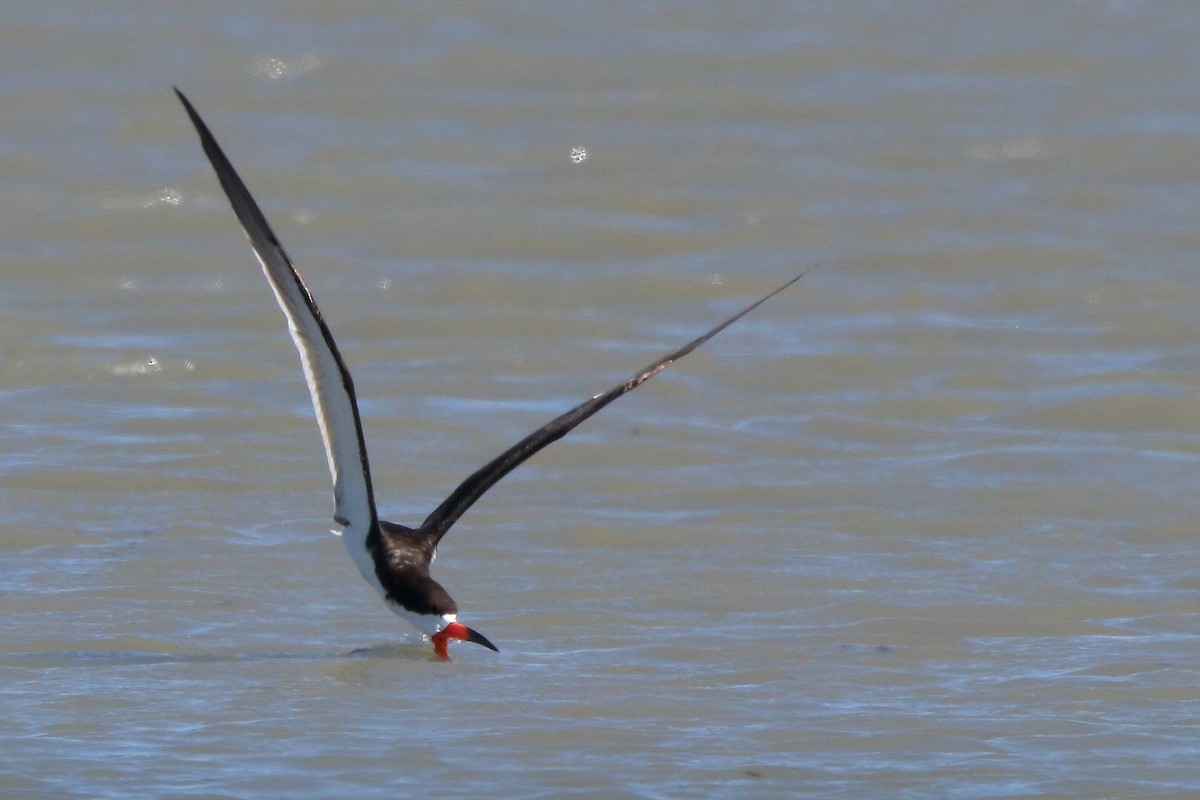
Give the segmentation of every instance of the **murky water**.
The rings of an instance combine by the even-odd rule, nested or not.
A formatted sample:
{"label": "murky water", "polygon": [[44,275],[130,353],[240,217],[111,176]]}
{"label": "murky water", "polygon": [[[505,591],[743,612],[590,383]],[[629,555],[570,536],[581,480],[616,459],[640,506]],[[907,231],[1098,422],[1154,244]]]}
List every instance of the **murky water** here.
{"label": "murky water", "polygon": [[[1200,554],[1195,521],[1200,512],[1200,14],[1187,5],[1131,3],[442,4],[29,4],[8,9],[0,34],[2,291],[0,295],[0,609],[0,795],[7,797],[1032,797],[1190,797],[1200,784]],[[501,654],[461,645],[445,665],[375,598],[328,529],[332,504],[319,439],[285,325],[172,93],[173,82],[189,93],[255,191],[319,300],[355,372],[383,515],[416,523],[472,469],[560,411],[611,384],[811,263],[826,262],[798,286],[549,449],[498,485],[445,539],[436,572]]]}

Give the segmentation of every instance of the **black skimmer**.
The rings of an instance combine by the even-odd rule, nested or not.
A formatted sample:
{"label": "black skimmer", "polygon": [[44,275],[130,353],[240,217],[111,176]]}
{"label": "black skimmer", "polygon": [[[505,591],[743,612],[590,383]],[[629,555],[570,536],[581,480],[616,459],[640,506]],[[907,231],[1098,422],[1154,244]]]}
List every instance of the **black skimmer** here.
{"label": "black skimmer", "polygon": [[351,375],[314,300],[252,196],[188,99],[175,89],[199,135],[201,144],[282,308],[301,361],[325,448],[334,488],[335,518],[352,558],[362,575],[382,596],[388,607],[431,639],[437,655],[446,660],[451,639],[468,641],[499,651],[487,638],[457,620],[457,605],[446,590],[429,575],[437,544],[450,528],[492,486],[535,453],[562,437],[613,401],[636,388],[816,268],[812,267],[689,343],[679,347],[616,386],[585,401],[527,436],[466,478],[416,529],[380,519],[377,513],[362,426]]}

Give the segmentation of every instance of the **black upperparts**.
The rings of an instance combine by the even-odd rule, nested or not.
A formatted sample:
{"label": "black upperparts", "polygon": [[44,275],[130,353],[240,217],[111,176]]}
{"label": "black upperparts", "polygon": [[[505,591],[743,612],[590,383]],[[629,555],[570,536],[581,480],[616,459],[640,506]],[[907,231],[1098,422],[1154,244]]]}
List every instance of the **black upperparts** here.
{"label": "black upperparts", "polygon": [[577,426],[618,398],[633,390],[725,329],[818,267],[820,263],[810,267],[693,340],[672,351],[621,383],[573,408],[535,431],[482,467],[465,480],[426,519],[418,530],[431,536],[436,543],[462,515],[491,487],[519,465],[545,447],[563,437]]}
{"label": "black upperparts", "polygon": [[378,526],[378,537],[372,536],[367,541],[376,565],[376,574],[387,598],[413,613],[438,616],[457,613],[456,603],[445,589],[430,576],[429,568],[436,545],[436,539],[419,531],[380,519]]}

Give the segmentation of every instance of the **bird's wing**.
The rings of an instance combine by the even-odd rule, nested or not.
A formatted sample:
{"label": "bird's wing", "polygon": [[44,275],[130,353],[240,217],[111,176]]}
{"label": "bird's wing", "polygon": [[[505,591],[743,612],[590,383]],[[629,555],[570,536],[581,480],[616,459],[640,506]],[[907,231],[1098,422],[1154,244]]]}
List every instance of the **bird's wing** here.
{"label": "bird's wing", "polygon": [[175,89],[198,133],[204,151],[210,161],[288,321],[290,333],[298,351],[325,447],[335,495],[335,520],[345,528],[346,534],[364,537],[358,549],[365,551],[365,538],[377,521],[366,450],[352,379],[332,336],[312,296],[270,227],[264,215],[203,121],[186,97]]}
{"label": "bird's wing", "polygon": [[419,530],[439,540],[459,518],[495,484],[514,469],[543,448],[563,437],[581,423],[621,396],[633,390],[676,361],[685,356],[774,296],[795,283],[816,267],[814,265],[770,293],[690,342],[674,350],[615,387],[584,402],[530,434],[471,475],[425,519]]}

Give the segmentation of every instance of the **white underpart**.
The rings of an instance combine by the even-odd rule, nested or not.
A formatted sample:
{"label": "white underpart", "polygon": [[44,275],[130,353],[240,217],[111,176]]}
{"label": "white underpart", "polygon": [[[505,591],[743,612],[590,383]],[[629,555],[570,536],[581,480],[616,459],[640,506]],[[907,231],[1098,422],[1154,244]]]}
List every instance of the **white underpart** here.
{"label": "white underpart", "polygon": [[387,604],[390,609],[399,616],[403,618],[428,637],[438,633],[451,623],[456,622],[457,614],[447,614],[439,616],[424,614],[418,614],[408,610],[399,604],[389,600]]}

